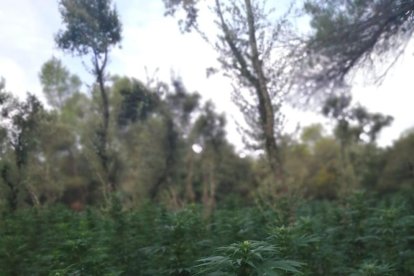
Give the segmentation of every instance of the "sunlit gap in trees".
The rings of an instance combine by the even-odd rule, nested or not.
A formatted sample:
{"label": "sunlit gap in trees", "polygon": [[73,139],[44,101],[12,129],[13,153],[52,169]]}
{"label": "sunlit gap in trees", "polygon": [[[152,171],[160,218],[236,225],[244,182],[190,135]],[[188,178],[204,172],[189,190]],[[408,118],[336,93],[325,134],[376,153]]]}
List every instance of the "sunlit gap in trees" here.
{"label": "sunlit gap in trees", "polygon": [[193,144],[192,147],[193,152],[198,153],[196,154],[200,154],[203,150],[202,146],[198,144]]}

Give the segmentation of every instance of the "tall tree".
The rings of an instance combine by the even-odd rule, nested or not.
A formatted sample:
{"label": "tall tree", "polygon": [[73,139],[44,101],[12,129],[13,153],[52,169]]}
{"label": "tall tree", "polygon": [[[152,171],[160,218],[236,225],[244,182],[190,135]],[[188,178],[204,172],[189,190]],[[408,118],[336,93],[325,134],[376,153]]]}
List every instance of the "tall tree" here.
{"label": "tall tree", "polygon": [[192,131],[192,136],[195,136],[197,144],[202,146],[202,151],[203,175],[202,201],[204,205],[206,214],[208,217],[216,206],[216,192],[219,186],[218,175],[218,169],[222,162],[220,154],[227,144],[225,140],[225,125],[226,123],[224,115],[217,114],[214,110],[214,106],[211,102],[207,102],[203,108],[200,115],[195,122]]}
{"label": "tall tree", "polygon": [[56,41],[59,48],[79,56],[90,55],[92,66],[91,72],[95,77],[100,93],[102,108],[102,124],[97,132],[97,153],[100,159],[104,174],[105,187],[109,190],[114,190],[114,183],[109,183],[109,172],[108,133],[110,114],[108,92],[105,86],[106,76],[106,69],[108,62],[108,56],[110,49],[121,41],[121,25],[116,8],[112,6],[111,0],[60,0],[60,12],[63,20],[64,30],[59,31],[56,37]]}
{"label": "tall tree", "polygon": [[188,131],[191,119],[191,113],[197,108],[199,95],[193,96],[187,93],[181,81],[174,81],[174,86],[172,92],[167,84],[164,93],[160,93],[156,88],[150,87],[135,79],[122,78],[114,82],[114,87],[119,97],[119,110],[113,109],[117,116],[117,136],[127,151],[126,156],[143,156],[138,160],[128,160],[128,164],[134,164],[131,171],[127,173],[136,177],[141,174],[141,181],[145,181],[146,189],[150,198],[155,200],[163,189],[169,188],[174,182],[179,170],[178,162],[180,158],[181,139]]}
{"label": "tall tree", "polygon": [[197,92],[189,93],[185,87],[181,79],[177,78],[172,81],[173,91],[167,94],[165,99],[170,115],[173,120],[177,134],[182,142],[180,146],[182,147],[185,153],[185,163],[180,165],[186,167],[185,192],[185,197],[188,202],[195,202],[196,197],[193,185],[195,156],[192,147],[196,141],[196,135],[194,135],[193,126],[194,113],[198,113],[200,106],[200,96]]}
{"label": "tall tree", "polygon": [[370,113],[364,106],[352,106],[352,97],[345,95],[338,96],[330,96],[326,101],[322,111],[324,115],[333,119],[337,122],[334,130],[336,138],[339,140],[341,161],[342,179],[344,186],[355,185],[355,171],[356,167],[353,161],[350,157],[350,151],[352,146],[363,141],[365,136],[370,144],[375,145],[376,140],[381,130],[385,127],[390,125],[393,119],[391,116],[387,116],[379,113]]}
{"label": "tall tree", "polygon": [[[219,56],[218,60],[223,68],[224,73],[232,79],[234,88],[233,99],[244,115],[247,124],[250,129],[245,129],[245,133],[259,143],[254,146],[265,150],[269,164],[275,176],[279,180],[283,178],[283,164],[281,150],[278,141],[280,137],[280,127],[282,123],[281,106],[288,90],[290,83],[287,77],[291,69],[288,65],[289,57],[293,57],[295,49],[292,45],[293,41],[289,31],[290,25],[285,15],[274,23],[271,19],[273,15],[269,15],[264,1],[245,0],[241,1],[224,1],[216,0],[212,6],[215,17],[215,22],[219,30],[216,43],[212,43]],[[188,1],[164,0],[167,10],[167,14],[174,14],[181,6],[187,13],[184,30],[196,29],[206,38],[205,34],[201,31],[197,22],[198,10],[196,4],[201,1]]]}
{"label": "tall tree", "polygon": [[396,59],[404,50],[407,43],[414,33],[414,0],[382,0],[378,1],[372,0],[363,1],[357,0],[330,0],[326,1],[316,0],[307,0],[304,8],[311,17],[311,24],[313,31],[308,44],[308,56],[311,60],[310,67],[305,76],[309,78],[307,91],[311,82],[316,89],[337,86],[343,84],[346,76],[354,69],[367,64],[372,68],[372,64],[385,59],[385,54],[391,54],[393,59],[387,59],[389,64],[379,77],[383,76]]}
{"label": "tall tree", "polygon": [[26,101],[20,102],[10,94],[0,90],[0,129],[4,130],[13,155],[12,162],[6,162],[1,169],[1,177],[10,190],[9,197],[9,203],[10,209],[14,211],[17,207],[19,194],[23,191],[27,191],[29,195],[32,204],[39,205],[39,199],[30,179],[27,175],[27,168],[29,164],[29,158],[37,146],[39,142],[37,138],[39,135],[40,127],[46,114],[40,101],[33,95],[28,95]]}

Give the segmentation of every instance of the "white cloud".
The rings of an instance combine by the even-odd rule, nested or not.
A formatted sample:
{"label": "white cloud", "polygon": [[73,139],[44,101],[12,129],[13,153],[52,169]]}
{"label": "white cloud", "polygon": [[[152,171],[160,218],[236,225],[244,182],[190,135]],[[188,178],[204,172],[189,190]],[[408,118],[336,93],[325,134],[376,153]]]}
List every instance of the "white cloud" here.
{"label": "white cloud", "polygon": [[50,33],[51,26],[56,27],[57,25],[47,19],[42,17],[42,10],[50,10],[50,7],[56,5],[55,1],[48,0],[40,1],[20,0],[22,1],[8,1],[2,5],[2,16],[0,16],[0,24],[2,28],[0,32],[0,61],[0,74],[6,78],[7,87],[12,91],[22,97],[28,91],[39,95],[40,91],[37,74],[41,66],[53,53],[53,34]]}
{"label": "white cloud", "polygon": [[9,58],[5,57],[0,57],[0,76],[5,78],[6,82],[6,91],[14,91],[14,93],[18,93],[19,95],[23,95],[26,91],[25,83],[27,83],[25,76],[25,71],[13,60]]}

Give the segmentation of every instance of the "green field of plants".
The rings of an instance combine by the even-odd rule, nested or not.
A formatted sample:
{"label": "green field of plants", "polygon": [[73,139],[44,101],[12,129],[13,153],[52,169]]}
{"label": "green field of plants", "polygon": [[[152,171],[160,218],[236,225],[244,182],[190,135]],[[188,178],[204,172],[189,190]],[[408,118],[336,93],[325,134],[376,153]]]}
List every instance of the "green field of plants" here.
{"label": "green field of plants", "polygon": [[381,200],[363,193],[356,193],[340,202],[307,201],[284,198],[272,205],[258,202],[254,207],[236,209],[224,206],[220,208],[210,217],[206,218],[199,206],[190,206],[177,211],[168,211],[162,207],[146,206],[137,211],[123,212],[115,202],[111,210],[101,211],[92,208],[79,213],[63,207],[56,207],[45,209],[29,209],[2,216],[0,226],[0,275],[414,275],[414,207],[412,199],[397,195]]}

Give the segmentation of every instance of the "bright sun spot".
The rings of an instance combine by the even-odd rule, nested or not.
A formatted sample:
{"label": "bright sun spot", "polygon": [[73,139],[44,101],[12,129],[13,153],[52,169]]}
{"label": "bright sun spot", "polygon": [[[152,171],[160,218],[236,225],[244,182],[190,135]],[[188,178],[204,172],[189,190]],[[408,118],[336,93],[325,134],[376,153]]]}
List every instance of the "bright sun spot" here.
{"label": "bright sun spot", "polygon": [[192,146],[192,150],[196,153],[198,154],[202,152],[203,148],[198,144],[193,144]]}

